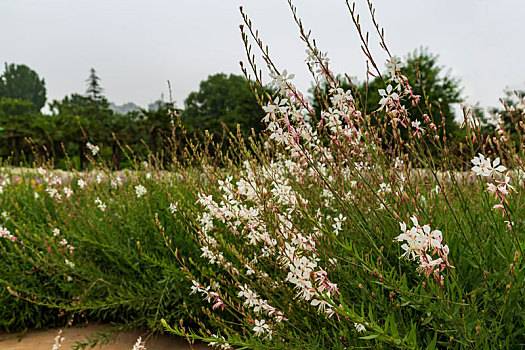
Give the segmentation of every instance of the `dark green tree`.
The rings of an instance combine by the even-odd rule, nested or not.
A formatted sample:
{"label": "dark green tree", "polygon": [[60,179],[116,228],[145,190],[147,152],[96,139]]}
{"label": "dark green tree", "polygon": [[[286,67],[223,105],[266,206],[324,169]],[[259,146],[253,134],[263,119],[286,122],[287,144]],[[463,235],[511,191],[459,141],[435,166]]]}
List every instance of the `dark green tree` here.
{"label": "dark green tree", "polygon": [[182,120],[184,125],[193,130],[208,130],[212,133],[221,134],[223,130],[223,123],[227,126],[230,131],[235,132],[238,124],[240,125],[241,133],[245,136],[250,135],[252,127],[256,133],[264,129],[264,125],[261,121],[264,116],[264,112],[258,102],[250,87],[249,83],[244,77],[231,74],[229,76],[225,74],[220,73],[208,77],[208,79],[200,83],[199,91],[190,93],[185,102],[185,109],[182,114]]}
{"label": "dark green tree", "polygon": [[29,101],[33,104],[33,109],[38,111],[45,105],[46,99],[46,91],[44,79],[41,79],[36,72],[27,66],[22,64],[9,64],[5,63],[5,69],[3,73],[0,77],[0,97]]}
{"label": "dark green tree", "polygon": [[93,104],[93,99],[89,96],[83,96],[79,94],[72,94],[59,101],[53,101],[50,105],[53,115],[56,120],[61,120],[61,127],[64,128],[64,138],[61,142],[65,145],[67,150],[78,156],[78,166],[83,170],[87,165],[85,156],[87,142],[100,142],[107,145],[112,141],[112,126],[114,115],[113,111],[109,108],[109,104],[106,99],[102,97],[98,100],[97,104]]}
{"label": "dark green tree", "polygon": [[86,80],[87,85],[86,94],[92,101],[93,103],[98,104],[101,100],[105,100],[105,99],[102,94],[103,90],[103,89],[100,84],[100,79],[97,74],[95,69],[91,67],[89,76]]}
{"label": "dark green tree", "polygon": [[28,150],[28,144],[24,142],[24,138],[31,136],[31,121],[35,112],[33,110],[33,104],[29,101],[25,101],[3,97],[0,100],[0,125],[3,129],[0,133],[2,156],[9,156],[13,155],[15,164],[19,165],[21,161],[21,154],[23,150]]}
{"label": "dark green tree", "polygon": [[140,127],[147,137],[148,145],[153,154],[156,154],[161,146],[162,139],[171,134],[171,119],[169,113],[168,105],[165,103],[159,105],[159,108],[155,110],[149,110],[141,109],[139,123]]}

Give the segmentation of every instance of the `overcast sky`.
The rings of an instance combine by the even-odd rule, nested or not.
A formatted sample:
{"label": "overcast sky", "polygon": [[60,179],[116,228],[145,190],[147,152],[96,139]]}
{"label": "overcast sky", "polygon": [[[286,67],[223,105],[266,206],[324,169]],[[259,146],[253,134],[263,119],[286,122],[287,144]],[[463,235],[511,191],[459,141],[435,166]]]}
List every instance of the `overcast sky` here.
{"label": "overcast sky", "polygon": [[[27,64],[46,80],[48,101],[75,92],[83,93],[90,67],[96,68],[108,99],[118,104],[133,102],[145,107],[163,94],[168,97],[167,79],[171,81],[174,99],[180,108],[189,92],[198,90],[199,82],[218,72],[241,74],[238,62],[245,57],[238,26],[241,22],[238,6],[243,5],[266,44],[270,46],[270,53],[277,66],[296,74],[295,84],[304,91],[309,88],[311,79],[304,62],[304,48],[285,0],[51,0],[0,0],[0,62]],[[525,87],[525,48],[523,36],[525,32],[525,0],[382,0],[375,2],[379,23],[384,27],[390,51],[402,57],[417,47],[424,46],[440,56],[439,63],[450,69],[451,74],[461,79],[465,94],[470,102],[480,101],[483,106],[496,106],[505,86],[513,89]],[[317,40],[319,48],[328,53],[335,72],[364,78],[365,60],[359,46],[358,38],[343,0],[297,0],[298,14]],[[359,0],[357,4],[363,25],[369,20],[365,1]],[[376,47],[377,37],[371,35],[371,43]],[[378,62],[385,60],[379,49]]]}

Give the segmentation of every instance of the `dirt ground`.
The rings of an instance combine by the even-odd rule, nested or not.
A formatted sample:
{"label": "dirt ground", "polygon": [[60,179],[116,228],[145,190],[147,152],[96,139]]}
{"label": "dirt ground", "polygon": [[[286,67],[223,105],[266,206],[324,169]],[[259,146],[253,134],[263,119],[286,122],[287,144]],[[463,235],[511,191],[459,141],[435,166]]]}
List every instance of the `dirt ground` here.
{"label": "dirt ground", "polygon": [[[51,350],[53,346],[55,337],[58,333],[59,329],[51,329],[49,330],[31,330],[25,333],[20,340],[18,334],[12,334],[0,333],[0,350]],[[153,336],[146,340],[146,348],[149,350],[188,350],[192,349],[185,340],[178,337],[166,335]],[[93,349],[104,350],[132,350],[137,339],[141,335],[144,341],[144,333],[138,331],[130,331],[114,335],[108,344],[101,346],[97,346]],[[102,329],[100,325],[89,325],[82,327],[73,327],[64,329],[63,334],[65,338],[59,350],[69,350],[77,342],[83,340],[88,336]],[[212,349],[204,344],[200,343],[193,346],[193,349],[197,350]]]}

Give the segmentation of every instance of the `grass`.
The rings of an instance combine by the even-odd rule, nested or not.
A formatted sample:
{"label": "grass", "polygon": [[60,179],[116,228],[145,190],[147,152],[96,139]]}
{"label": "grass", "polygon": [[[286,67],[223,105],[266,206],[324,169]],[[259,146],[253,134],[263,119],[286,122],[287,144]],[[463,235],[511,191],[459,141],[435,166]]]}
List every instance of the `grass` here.
{"label": "grass", "polygon": [[[196,304],[183,288],[185,278],[174,256],[166,253],[166,240],[178,248],[185,257],[200,260],[192,238],[184,235],[168,208],[171,202],[190,200],[182,181],[153,172],[148,180],[145,171],[124,174],[127,179],[116,189],[106,177],[100,184],[88,174],[76,174],[66,178],[61,186],[51,186],[43,179],[53,177],[54,171],[40,175],[33,170],[26,171],[3,169],[3,179],[11,179],[10,183],[3,186],[1,204],[3,211],[2,224],[24,244],[13,244],[2,239],[0,243],[1,261],[1,289],[0,327],[9,331],[35,327],[40,328],[64,326],[70,322],[99,321],[124,323],[128,328],[137,327],[159,331],[161,316],[176,321]],[[50,198],[45,188],[70,187],[74,193],[68,199],[61,190],[62,199]],[[148,189],[148,193],[138,201],[134,186],[143,183]],[[156,224],[156,218],[170,233],[163,237]],[[95,197],[107,204],[107,210],[101,211],[95,202]],[[78,187],[77,181],[82,176],[88,183],[85,189]],[[59,243],[64,239],[74,248],[73,252]],[[110,176],[125,178],[122,173],[116,173]],[[54,229],[59,229],[61,234],[54,236]],[[75,266],[67,264],[66,259]]]}
{"label": "grass", "polygon": [[[275,95],[258,96],[266,112],[267,132],[247,140],[230,133],[227,144],[186,139],[183,149],[164,149],[164,154],[176,154],[168,170],[136,162],[134,172],[112,173],[98,156],[91,157],[91,165],[99,174],[71,172],[66,177],[48,167],[15,173],[4,167],[1,200],[3,232],[0,241],[0,298],[0,326],[8,330],[65,325],[86,320],[122,323],[124,327],[143,327],[154,331],[167,330],[191,340],[202,340],[220,348],[292,349],[398,348],[402,349],[465,348],[519,348],[525,344],[524,277],[523,253],[525,228],[524,165],[523,129],[519,122],[495,135],[483,135],[478,121],[466,116],[460,140],[451,138],[439,116],[431,116],[432,101],[414,94],[389,53],[382,100],[376,111],[364,111],[366,102],[339,88],[340,82],[297,17],[294,6],[290,5],[309,55],[308,63],[316,81],[330,87],[320,101],[324,113],[315,113],[287,74],[278,70],[246,15],[241,29],[247,52],[251,52],[250,35],[272,73]],[[416,105],[427,117],[418,122],[406,112],[405,105]],[[507,110],[515,120],[523,120],[522,110]],[[248,54],[249,64],[258,78],[255,60]],[[363,34],[363,52],[371,52]],[[165,144],[180,145],[175,139]],[[254,86],[263,84],[255,77]]]}

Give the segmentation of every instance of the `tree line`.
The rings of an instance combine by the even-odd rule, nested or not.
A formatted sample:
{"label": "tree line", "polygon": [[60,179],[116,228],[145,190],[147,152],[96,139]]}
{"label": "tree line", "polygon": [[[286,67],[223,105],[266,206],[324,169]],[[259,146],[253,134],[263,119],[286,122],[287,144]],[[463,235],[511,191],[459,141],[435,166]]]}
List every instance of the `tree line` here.
{"label": "tree line", "polygon": [[[185,100],[183,109],[176,109],[168,103],[159,104],[157,109],[133,111],[124,114],[114,112],[105,96],[95,69],[90,70],[84,94],[75,93],[48,103],[50,113],[40,113],[46,102],[45,80],[24,64],[6,64],[0,79],[0,157],[11,160],[14,165],[47,159],[52,161],[57,168],[85,169],[88,165],[86,154],[90,153],[86,148],[87,141],[102,146],[100,154],[115,170],[133,164],[133,158],[162,153],[173,134],[173,123],[178,123],[177,114],[187,133],[201,137],[206,130],[220,139],[225,127],[232,132],[239,130],[243,137],[262,132],[266,126],[261,122],[264,112],[255,96],[252,84],[242,76],[221,74],[212,75],[200,83],[199,90],[189,94]],[[445,119],[446,131],[452,138],[461,136],[458,121],[454,112],[454,105],[463,101],[460,81],[450,76],[438,62],[438,57],[423,49],[419,49],[408,55],[400,71],[407,77],[416,95],[440,103],[431,105],[427,110],[414,106],[409,109],[410,117],[421,121],[430,114],[438,126]],[[378,90],[385,87],[380,77],[367,81],[357,82],[341,77],[342,88],[352,90],[354,96],[370,111],[377,110],[381,97]],[[322,101],[323,86],[309,90],[315,108],[318,112],[330,101]],[[489,135],[497,131],[496,125],[489,124],[480,108],[473,111],[483,124],[483,131]],[[494,109],[490,112],[503,116],[504,123],[512,123],[512,113],[506,108],[501,110]],[[508,92],[505,99],[506,107],[517,102]],[[270,96],[273,90],[265,87],[265,91],[254,91]],[[176,137],[183,140],[179,130]]]}

